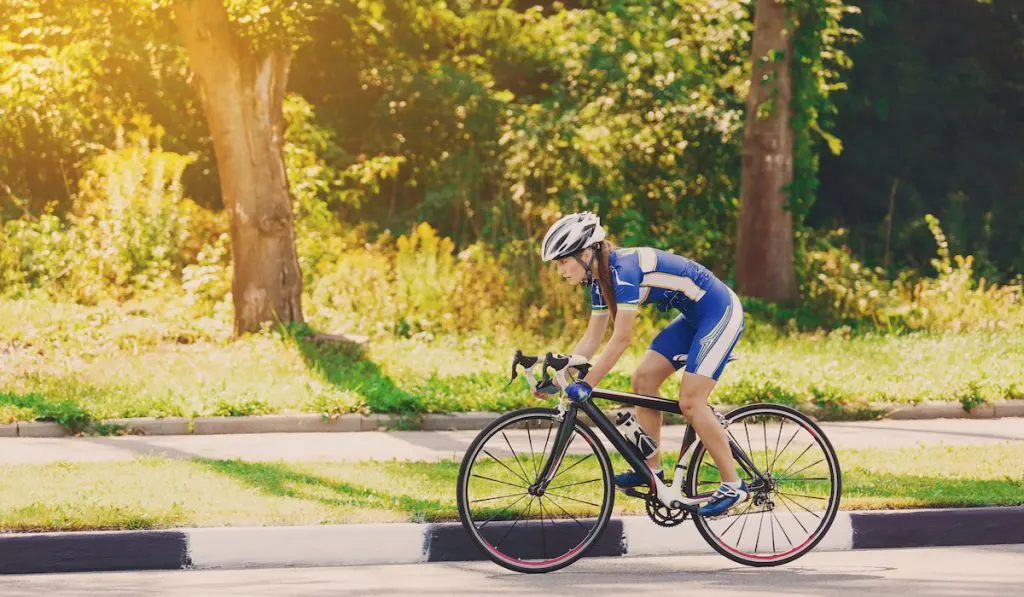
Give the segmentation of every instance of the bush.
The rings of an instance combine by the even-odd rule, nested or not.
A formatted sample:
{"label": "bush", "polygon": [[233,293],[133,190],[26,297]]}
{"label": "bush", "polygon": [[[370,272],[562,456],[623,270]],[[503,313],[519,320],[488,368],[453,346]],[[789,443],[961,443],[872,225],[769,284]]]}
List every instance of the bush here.
{"label": "bush", "polygon": [[0,422],[8,423],[17,420],[26,420],[49,421],[59,423],[73,432],[83,431],[89,424],[92,418],[79,405],[70,400],[53,401],[38,393],[18,394],[0,392]]}
{"label": "bush", "polygon": [[[931,262],[937,274],[933,279],[912,271],[903,272],[896,280],[890,281],[881,268],[868,268],[854,258],[848,247],[841,245],[844,231],[836,231],[817,238],[807,252],[801,269],[804,302],[798,310],[789,314],[799,323],[810,323],[812,327],[834,327],[843,325],[892,332],[917,330],[958,332],[982,329],[1002,329],[1024,325],[1021,284],[1001,286],[987,284],[985,279],[974,280],[973,256],[951,255],[939,221],[933,215],[926,215],[926,221],[937,243],[937,256]],[[761,308],[762,313],[771,309]]]}
{"label": "bush", "polygon": [[162,151],[159,146],[162,131],[142,118],[134,120],[135,129],[128,133],[120,128],[116,146],[95,158],[80,183],[72,211],[64,221],[50,212],[3,223],[5,242],[0,248],[0,294],[12,297],[38,290],[55,299],[68,299],[81,304],[96,304],[107,297],[123,301],[144,291],[157,292],[177,283],[186,265],[194,262],[209,242],[215,242],[224,226],[224,217],[203,209],[182,195],[181,175],[195,157]]}

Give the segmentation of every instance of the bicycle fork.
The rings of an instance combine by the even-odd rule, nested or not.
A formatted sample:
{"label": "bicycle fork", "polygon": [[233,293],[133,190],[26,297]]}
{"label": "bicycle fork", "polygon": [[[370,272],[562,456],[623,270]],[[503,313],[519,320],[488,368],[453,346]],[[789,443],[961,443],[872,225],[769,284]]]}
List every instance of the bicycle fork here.
{"label": "bicycle fork", "polygon": [[541,469],[534,483],[529,486],[527,490],[531,496],[542,496],[553,479],[567,452],[575,426],[577,415],[577,409],[575,405],[571,405],[567,408],[561,409],[556,419],[560,422],[552,449],[546,457]]}

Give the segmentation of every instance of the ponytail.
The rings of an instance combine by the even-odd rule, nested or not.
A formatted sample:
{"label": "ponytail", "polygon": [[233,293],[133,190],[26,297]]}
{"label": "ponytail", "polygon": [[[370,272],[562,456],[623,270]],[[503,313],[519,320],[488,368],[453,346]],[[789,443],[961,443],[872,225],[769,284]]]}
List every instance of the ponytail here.
{"label": "ponytail", "polygon": [[617,303],[614,285],[613,286],[610,264],[610,253],[614,250],[614,246],[608,241],[602,241],[599,246],[595,249],[597,260],[597,279],[602,296],[609,309],[613,323],[617,315]]}

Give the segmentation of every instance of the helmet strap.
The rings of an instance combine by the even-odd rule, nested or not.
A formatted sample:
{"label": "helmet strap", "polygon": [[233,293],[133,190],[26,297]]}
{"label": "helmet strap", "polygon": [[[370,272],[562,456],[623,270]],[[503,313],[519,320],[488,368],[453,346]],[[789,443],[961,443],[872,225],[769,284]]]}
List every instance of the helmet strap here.
{"label": "helmet strap", "polygon": [[594,284],[593,271],[594,260],[595,260],[600,249],[600,245],[594,245],[589,263],[585,262],[580,258],[579,253],[573,254],[574,259],[585,269],[586,275],[584,280],[580,283],[591,286]]}

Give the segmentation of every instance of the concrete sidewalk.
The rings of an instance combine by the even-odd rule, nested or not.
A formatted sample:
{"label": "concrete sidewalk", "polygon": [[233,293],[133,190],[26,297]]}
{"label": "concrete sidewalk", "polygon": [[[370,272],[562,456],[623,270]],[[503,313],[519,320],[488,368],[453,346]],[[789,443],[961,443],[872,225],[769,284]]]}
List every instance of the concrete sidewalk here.
{"label": "concrete sidewalk", "polygon": [[[350,460],[420,460],[461,459],[470,442],[480,432],[473,431],[371,431],[356,433],[278,433],[214,435],[36,438],[0,438],[0,465],[12,464],[127,460],[144,455],[161,455],[171,458],[187,458],[240,459],[249,461]],[[836,448],[889,447],[946,444],[952,445],[979,444],[1008,441],[1024,441],[1024,418],[986,419],[883,420],[879,421],[822,423],[822,427]],[[679,445],[685,426],[666,426],[663,432],[662,444],[668,446]]]}

